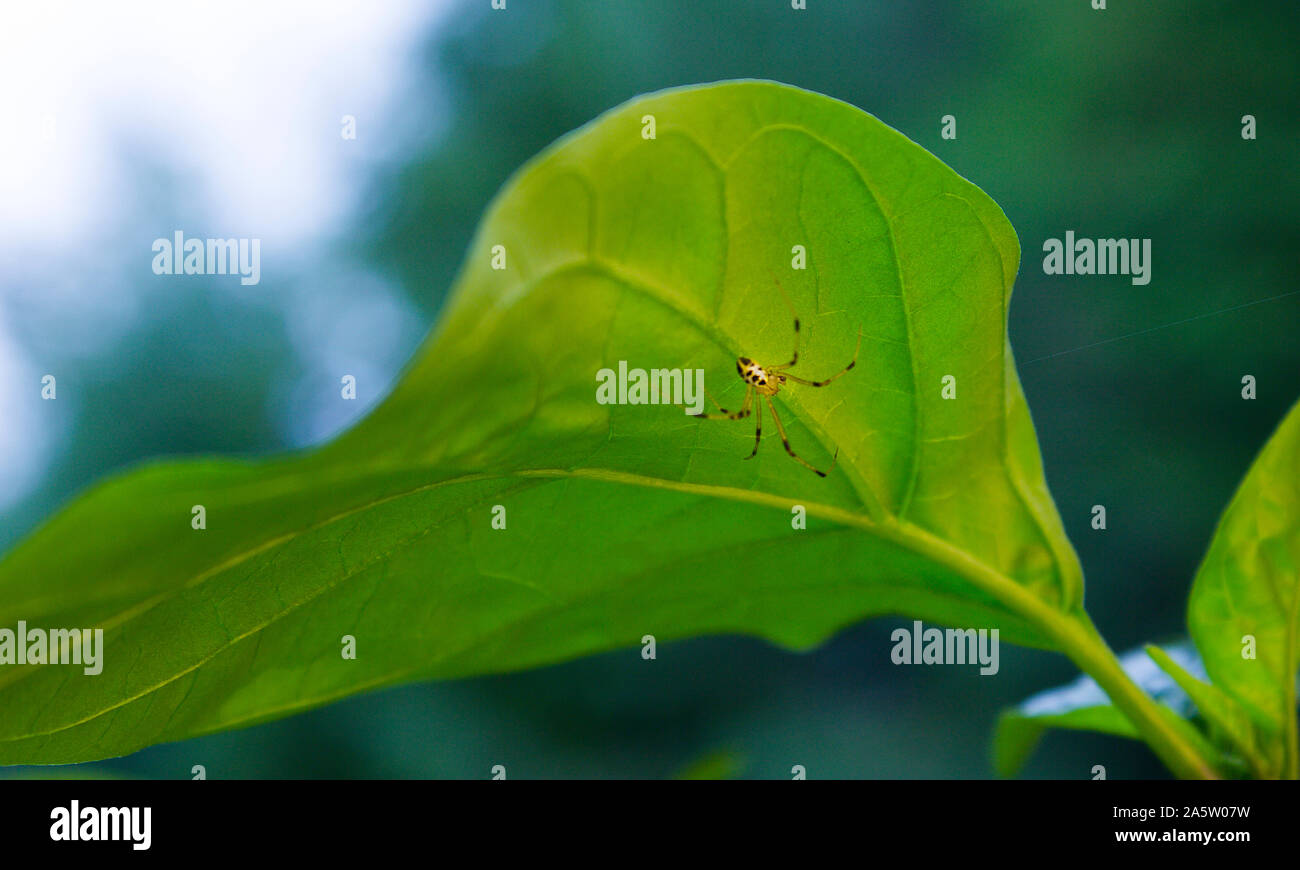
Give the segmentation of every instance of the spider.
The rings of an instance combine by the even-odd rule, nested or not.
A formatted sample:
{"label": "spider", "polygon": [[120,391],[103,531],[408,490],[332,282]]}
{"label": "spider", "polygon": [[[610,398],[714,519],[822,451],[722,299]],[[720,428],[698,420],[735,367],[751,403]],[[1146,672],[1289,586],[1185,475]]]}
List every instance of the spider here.
{"label": "spider", "polygon": [[796,454],[791,447],[772,399],[787,382],[818,388],[826,386],[854,369],[860,348],[862,333],[859,327],[857,344],[853,358],[845,368],[829,378],[819,381],[803,379],[787,372],[797,363],[799,356],[800,319],[778,280],[777,284],[793,318],[794,338],[794,351],[790,362],[777,366],[764,366],[750,358],[742,356],[737,359],[736,366],[739,375],[746,384],[746,391],[740,411],[728,412],[709,394],[710,401],[719,409],[719,414],[700,413],[691,415],[699,418],[737,420],[749,416],[755,392],[760,396],[756,411],[755,447],[745,459],[751,459],[757,454],[762,434],[762,403],[765,399],[787,454],[822,478],[834,468],[838,455],[838,446],[828,472],[823,472]]}

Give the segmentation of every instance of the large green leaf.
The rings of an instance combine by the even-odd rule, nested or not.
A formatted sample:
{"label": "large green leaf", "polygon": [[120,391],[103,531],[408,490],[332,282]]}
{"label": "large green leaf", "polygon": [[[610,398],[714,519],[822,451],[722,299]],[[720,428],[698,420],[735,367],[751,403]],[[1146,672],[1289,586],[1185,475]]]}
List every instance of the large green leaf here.
{"label": "large green leaf", "polygon": [[1188,626],[1214,685],[1242,707],[1262,733],[1265,747],[1273,747],[1271,775],[1300,776],[1300,753],[1297,749],[1297,672],[1300,668],[1300,406],[1297,402],[1261,452],[1225,512],[1195,580],[1189,604]]}
{"label": "large green leaf", "polygon": [[[1004,639],[1051,648],[1041,614],[1074,614],[1083,596],[1080,571],[1044,484],[1035,437],[1005,335],[1006,310],[1020,252],[1011,226],[991,199],[906,138],[850,105],[774,83],[743,82],[664,92],[622,106],[561,141],[519,172],[486,213],[441,324],[390,397],[359,426],[319,451],[269,462],[202,461],[151,466],[93,489],[0,562],[0,626],[103,626],[106,648],[103,673],[89,678],[70,666],[11,666],[0,671],[0,762],[68,762],[125,753],[150,744],[252,723],[402,680],[508,671],[636,644],[713,632],[742,632],[803,649],[864,616],[893,612],[960,626],[1001,628]],[[787,457],[771,429],[752,462],[753,423],[694,420],[672,405],[600,405],[595,400],[596,372],[603,367],[701,367],[723,404],[738,402],[737,355],[783,363],[792,349],[792,319],[773,282],[778,275],[804,322],[798,373],[817,378],[841,369],[864,334],[857,368],[824,390],[790,385],[776,399],[793,447],[823,469],[838,448],[838,466],[823,480]],[[206,506],[207,530],[190,529],[194,504]],[[791,269],[793,246],[806,246],[808,269]],[[342,636],[357,638],[357,659],[340,657]],[[794,505],[807,508],[808,528],[791,528]],[[492,528],[492,506],[505,506],[506,529]],[[956,378],[956,399],[940,397],[944,376]],[[491,268],[494,246],[505,246],[506,269]],[[655,116],[656,138],[642,138],[647,114]]]}

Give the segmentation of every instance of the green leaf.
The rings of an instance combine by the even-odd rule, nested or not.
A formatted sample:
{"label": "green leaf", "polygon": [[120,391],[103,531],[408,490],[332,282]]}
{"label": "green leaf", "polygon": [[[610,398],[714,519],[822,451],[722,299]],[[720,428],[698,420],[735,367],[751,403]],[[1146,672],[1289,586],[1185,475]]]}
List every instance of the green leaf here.
{"label": "green leaf", "polygon": [[[1139,732],[1128,718],[1112,704],[1108,696],[1091,677],[1081,676],[1072,683],[1036,694],[1000,716],[993,744],[995,770],[1000,777],[1012,777],[1021,770],[1047,729],[1056,728],[1096,732],[1139,740]],[[1121,656],[1120,665],[1131,680],[1158,703],[1165,718],[1208,759],[1218,755],[1187,720],[1195,713],[1191,699],[1177,681],[1154,665],[1146,650],[1138,648]],[[1199,659],[1188,643],[1171,647],[1164,658],[1173,666],[1175,658],[1190,670],[1200,670]]]}
{"label": "green leaf", "polygon": [[[773,83],[740,82],[662,92],[619,107],[551,147],[510,180],[483,219],[440,325],[389,398],[356,428],[316,452],[266,462],[198,461],[147,467],[90,491],[0,562],[0,626],[103,627],[106,665],[94,678],[64,665],[0,669],[0,763],[81,761],[274,718],[378,686],[527,668],[642,643],[725,631],[757,635],[792,648],[810,648],[850,622],[890,612],[965,627],[1000,628],[1003,639],[1048,648],[1081,606],[1082,576],[1044,482],[1036,440],[1006,338],[1006,310],[1020,252],[1007,218],[987,196],[902,135],[848,104]],[[831,475],[821,479],[785,455],[770,419],[753,461],[754,423],[694,420],[672,405],[601,405],[594,398],[600,368],[700,368],[724,405],[741,398],[736,356],[783,363],[793,349],[791,316],[772,279],[778,275],[804,324],[797,373],[818,379],[843,368],[863,333],[857,368],[825,389],[788,385],[775,400],[792,448]],[[207,529],[191,529],[191,506],[206,507]],[[791,270],[794,246],[805,246],[807,269]],[[356,638],[355,660],[339,655],[343,636]],[[791,528],[796,505],[807,509],[807,529]],[[941,398],[944,376],[956,378],[956,399]],[[505,508],[506,529],[493,529],[493,506]],[[491,268],[499,244],[507,268]]]}
{"label": "green leaf", "polygon": [[1292,408],[1255,461],[1224,514],[1194,582],[1189,604],[1188,625],[1213,684],[1243,708],[1264,736],[1266,753],[1274,759],[1274,773],[1289,778],[1300,778],[1300,752],[1297,748],[1297,672],[1300,668],[1300,402]]}
{"label": "green leaf", "polygon": [[1191,674],[1165,651],[1149,644],[1146,651],[1161,669],[1170,676],[1187,695],[1220,743],[1238,753],[1243,764],[1249,766],[1256,778],[1266,778],[1269,774],[1268,762],[1261,753],[1257,734],[1247,714],[1223,691]]}
{"label": "green leaf", "polygon": [[1047,730],[1051,728],[1096,732],[1139,740],[1138,732],[1126,717],[1116,708],[1106,703],[1066,710],[1059,713],[1026,714],[1015,711],[1005,711],[999,719],[994,740],[994,766],[998,776],[1007,778],[1014,777],[1023,768]]}
{"label": "green leaf", "polygon": [[[1195,581],[1189,605],[1189,626],[1199,654],[1184,644],[1164,650],[1149,645],[1145,650],[1164,673],[1154,672],[1138,653],[1127,654],[1121,662],[1133,680],[1156,697],[1179,722],[1176,727],[1224,772],[1248,772],[1257,778],[1296,777],[1296,673],[1300,666],[1300,580],[1300,404],[1296,404],[1260,454],[1228,508]],[[1011,776],[1021,768],[1047,727],[1076,728],[1136,738],[1137,732],[1090,678],[1083,677],[1073,685],[1036,696],[1002,716],[994,743],[995,765],[1000,775]],[[1211,750],[1205,737],[1185,721],[1195,715],[1204,720],[1218,748]],[[1255,639],[1255,659],[1243,655],[1248,634]]]}

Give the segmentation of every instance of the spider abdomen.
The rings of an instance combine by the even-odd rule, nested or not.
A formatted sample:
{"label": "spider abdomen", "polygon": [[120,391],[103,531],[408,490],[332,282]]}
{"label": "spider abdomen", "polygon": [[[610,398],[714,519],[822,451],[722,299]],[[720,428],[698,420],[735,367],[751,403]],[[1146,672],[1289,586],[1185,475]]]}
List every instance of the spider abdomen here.
{"label": "spider abdomen", "polygon": [[748,358],[742,357],[737,360],[737,370],[743,380],[757,388],[759,393],[769,396],[776,394],[785,380],[783,375],[770,373],[757,362]]}

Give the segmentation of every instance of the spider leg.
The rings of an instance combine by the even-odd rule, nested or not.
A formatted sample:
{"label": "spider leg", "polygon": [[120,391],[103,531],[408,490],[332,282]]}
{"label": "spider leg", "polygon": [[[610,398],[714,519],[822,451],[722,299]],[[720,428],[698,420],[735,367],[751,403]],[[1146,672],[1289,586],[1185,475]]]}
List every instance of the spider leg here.
{"label": "spider leg", "polygon": [[784,375],[787,379],[795,383],[813,387],[823,387],[831,383],[846,374],[854,368],[860,350],[861,340],[861,327],[859,330],[857,344],[853,358],[849,364],[839,372],[824,380],[820,381],[816,381],[804,379],[788,374]]}
{"label": "spider leg", "polygon": [[794,336],[794,349],[791,361],[785,364],[773,367],[774,370],[785,369],[793,366],[797,363],[799,355],[800,321],[796,311],[790,299],[784,290],[778,279],[773,274],[773,278],[791,314],[793,320]]}
{"label": "spider leg", "polygon": [[762,405],[760,399],[756,411],[756,423],[755,444],[753,449],[749,455],[743,458],[747,460],[754,457],[757,453],[761,441],[762,427]]}
{"label": "spider leg", "polygon": [[821,477],[826,477],[829,471],[834,469],[838,455],[838,447],[831,465],[827,472],[823,472],[800,457],[792,450],[781,421],[770,396],[767,401],[769,409],[773,417],[786,452],[794,459]]}
{"label": "spider leg", "polygon": [[705,388],[705,393],[713,404],[719,409],[719,414],[702,413],[688,415],[694,417],[704,419],[719,419],[736,420],[746,418],[751,412],[751,404],[753,393],[753,386],[747,384],[746,392],[741,409],[735,412],[728,411],[719,404]]}

